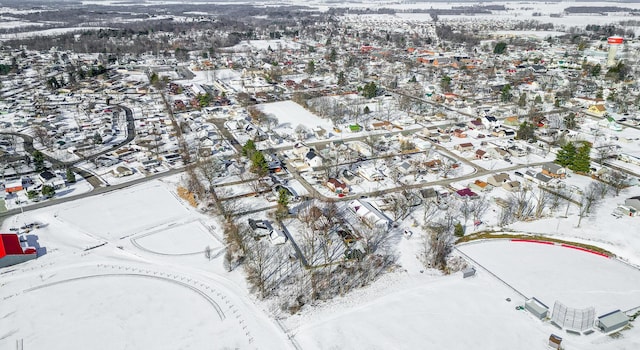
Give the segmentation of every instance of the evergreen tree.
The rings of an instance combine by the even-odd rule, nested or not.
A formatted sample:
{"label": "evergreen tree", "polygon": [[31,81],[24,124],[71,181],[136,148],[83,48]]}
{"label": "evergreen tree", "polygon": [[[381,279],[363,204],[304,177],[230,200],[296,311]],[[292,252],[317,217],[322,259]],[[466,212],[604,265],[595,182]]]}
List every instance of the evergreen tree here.
{"label": "evergreen tree", "polygon": [[313,75],[315,71],[315,63],[312,59],[311,61],[309,61],[305,70],[306,73],[310,75]]}
{"label": "evergreen tree", "polygon": [[255,143],[252,139],[248,140],[242,148],[241,150],[242,156],[244,156],[250,158],[251,158],[256,149]]}
{"label": "evergreen tree", "polygon": [[32,154],[35,170],[39,172],[43,170],[44,170],[44,157],[43,153],[37,150],[32,153]]}
{"label": "evergreen tree", "polygon": [[590,169],[590,158],[591,144],[586,142],[579,148],[578,147],[573,163],[568,167],[575,172],[588,173]]}
{"label": "evergreen tree", "polygon": [[564,167],[566,167],[573,164],[576,156],[576,149],[575,145],[571,142],[569,142],[558,151],[556,158],[554,162]]}
{"label": "evergreen tree", "polygon": [[443,76],[440,82],[440,85],[443,91],[446,92],[450,92],[451,90],[451,77],[450,77],[446,75],[444,76]]}
{"label": "evergreen tree", "polygon": [[48,185],[44,185],[42,188],[41,192],[44,197],[49,198],[53,197],[55,195],[55,191],[54,187]]}
{"label": "evergreen tree", "polygon": [[67,168],[66,171],[66,178],[67,182],[71,183],[75,183],[76,181],[75,173],[70,169],[72,168]]}
{"label": "evergreen tree", "polygon": [[378,90],[378,88],[375,82],[370,82],[366,84],[365,84],[363,88],[361,90],[364,97],[369,99],[374,97],[377,96]]}
{"label": "evergreen tree", "polygon": [[534,100],[535,105],[536,104],[540,104],[542,103],[542,99],[540,95],[537,95]]}
{"label": "evergreen tree", "polygon": [[511,88],[510,84],[507,84],[502,88],[501,93],[501,101],[504,103],[508,102],[511,100],[512,96],[511,92]]}
{"label": "evergreen tree", "polygon": [[521,93],[518,102],[518,106],[521,107],[525,107],[527,102],[527,96],[525,92]]}
{"label": "evergreen tree", "polygon": [[345,71],[339,71],[337,77],[337,85],[342,86],[346,85],[346,78],[344,72]]}
{"label": "evergreen tree", "polygon": [[493,53],[496,54],[502,54],[506,51],[507,45],[505,42],[499,42],[494,46],[494,50]]}
{"label": "evergreen tree", "polygon": [[251,160],[252,164],[251,167],[251,171],[260,177],[266,176],[268,172],[268,164],[262,152],[258,151],[255,151],[251,156]]}
{"label": "evergreen tree", "polygon": [[331,48],[331,50],[328,58],[330,62],[335,62],[335,61],[337,57],[337,53],[335,49],[336,48]]}
{"label": "evergreen tree", "polygon": [[527,122],[523,122],[520,126],[516,133],[516,139],[524,140],[535,139],[534,130],[535,132],[535,126],[532,124]]}
{"label": "evergreen tree", "polygon": [[281,188],[279,191],[279,194],[277,203],[276,214],[276,218],[279,220],[283,219],[288,213],[289,198],[289,194],[286,190]]}

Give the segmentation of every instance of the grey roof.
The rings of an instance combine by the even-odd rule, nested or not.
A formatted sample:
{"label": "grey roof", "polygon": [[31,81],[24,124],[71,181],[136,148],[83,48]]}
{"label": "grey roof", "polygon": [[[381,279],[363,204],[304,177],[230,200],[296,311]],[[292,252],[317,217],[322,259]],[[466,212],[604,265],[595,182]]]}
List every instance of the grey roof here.
{"label": "grey roof", "polygon": [[556,172],[560,169],[562,169],[562,166],[559,165],[554,163],[549,163],[542,165],[542,168],[551,172]]}
{"label": "grey roof", "polygon": [[552,178],[544,174],[540,173],[537,173],[533,176],[537,179],[545,183],[550,181],[551,179]]}
{"label": "grey roof", "polygon": [[539,314],[543,314],[544,312],[548,312],[548,307],[535,298],[534,298],[527,300],[525,303],[528,309],[532,310]]}
{"label": "grey roof", "polygon": [[625,314],[619,310],[614,311],[598,317],[599,322],[606,328],[610,328],[618,326],[621,326],[629,322],[629,317]]}

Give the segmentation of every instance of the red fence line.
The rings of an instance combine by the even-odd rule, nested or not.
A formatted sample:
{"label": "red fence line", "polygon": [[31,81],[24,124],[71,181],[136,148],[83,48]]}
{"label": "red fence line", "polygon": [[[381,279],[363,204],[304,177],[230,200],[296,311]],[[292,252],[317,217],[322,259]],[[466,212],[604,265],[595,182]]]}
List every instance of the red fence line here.
{"label": "red fence line", "polygon": [[[610,258],[610,256],[604,253],[599,252],[585,248],[580,247],[566,244],[557,244],[563,247],[573,249],[593,254],[608,258]],[[531,239],[511,239],[511,242],[519,242],[532,243],[550,245],[556,245],[556,243],[548,241],[535,240]]]}

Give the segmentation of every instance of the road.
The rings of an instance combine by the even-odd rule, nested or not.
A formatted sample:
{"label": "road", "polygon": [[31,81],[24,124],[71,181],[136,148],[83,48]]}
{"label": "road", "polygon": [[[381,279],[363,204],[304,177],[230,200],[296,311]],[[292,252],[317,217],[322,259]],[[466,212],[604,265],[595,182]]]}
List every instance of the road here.
{"label": "road", "polygon": [[173,169],[166,172],[159,173],[130,181],[125,183],[102,187],[94,188],[92,191],[73,196],[58,198],[53,198],[49,200],[40,202],[27,206],[0,213],[0,219],[21,213],[21,211],[29,211],[43,208],[79,199],[86,198],[107,193],[139,184],[145,182],[166,177],[180,173],[185,170],[182,168],[177,169]]}
{"label": "road", "polygon": [[[95,188],[99,188],[103,183],[98,177],[88,171],[76,166],[77,163],[84,161],[90,161],[101,155],[103,155],[128,144],[135,138],[135,125],[133,115],[131,109],[121,105],[114,105],[125,112],[127,124],[127,136],[122,142],[109,148],[85,157],[79,160],[68,162],[64,162],[49,156],[45,153],[43,153],[44,158],[55,167],[62,169],[69,168],[74,172],[78,174],[90,183]],[[30,135],[12,132],[0,132],[0,134],[16,136],[22,138],[25,152],[31,154],[36,150],[33,145],[33,139]]]}

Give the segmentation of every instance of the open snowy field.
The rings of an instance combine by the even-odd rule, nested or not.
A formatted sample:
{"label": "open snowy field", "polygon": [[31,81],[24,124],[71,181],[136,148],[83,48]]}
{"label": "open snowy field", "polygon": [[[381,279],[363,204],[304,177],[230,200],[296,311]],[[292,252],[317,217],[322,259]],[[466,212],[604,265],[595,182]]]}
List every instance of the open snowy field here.
{"label": "open snowy field", "polygon": [[616,260],[590,253],[557,245],[552,245],[524,242],[513,242],[509,240],[498,240],[495,241],[476,242],[459,246],[458,249],[528,297],[535,297],[551,308],[556,300],[573,308],[595,307],[597,314],[603,314],[617,309],[626,310],[640,306],[640,271]]}
{"label": "open snowy field", "polygon": [[[105,194],[28,212],[5,220],[0,228],[3,233],[16,224],[39,222],[42,226],[29,233],[30,241],[36,241],[46,253],[35,260],[0,270],[0,349],[14,349],[17,341],[22,341],[25,349],[66,349],[70,346],[95,349],[236,349],[262,348],[287,349],[292,347],[284,333],[249,293],[240,272],[228,273],[223,266],[220,252],[222,248],[220,226],[215,220],[186,205],[174,195],[175,187],[180,180],[180,175]],[[212,250],[212,259],[206,259],[203,252],[207,246]]]}
{"label": "open snowy field", "polygon": [[269,103],[257,105],[265,114],[273,114],[278,119],[279,125],[275,128],[289,128],[293,131],[299,124],[311,129],[317,127],[321,127],[327,131],[331,131],[333,128],[333,124],[330,120],[321,118],[307,110],[298,104],[292,101],[283,101],[279,102]]}
{"label": "open snowy field", "polygon": [[303,349],[485,349],[500,350],[515,349],[546,350],[549,334],[559,334],[563,339],[563,346],[568,349],[595,350],[631,350],[640,345],[637,328],[624,332],[624,340],[611,338],[596,332],[588,336],[576,336],[560,331],[550,324],[541,322],[525,311],[515,309],[516,306],[523,305],[524,299],[481,269],[474,278],[463,279],[459,273],[447,277],[418,274],[388,276],[371,286],[353,293],[345,298],[339,298],[312,311],[290,318],[286,323]]}
{"label": "open snowy field", "polygon": [[172,226],[168,228],[158,231],[154,231],[137,236],[138,238],[132,239],[132,243],[141,249],[164,255],[195,255],[203,253],[206,247],[208,247],[213,250],[221,248],[222,244],[202,223],[197,221]]}
{"label": "open snowy field", "polygon": [[[146,227],[152,227],[180,220],[187,214],[187,209],[175,199],[174,195],[161,185],[134,187],[126,190],[94,197],[83,201],[74,202],[74,205],[64,206],[57,214],[59,220],[65,221],[83,231],[96,236],[107,239],[118,238],[136,233]],[[113,204],[105,206],[105,202]]]}

